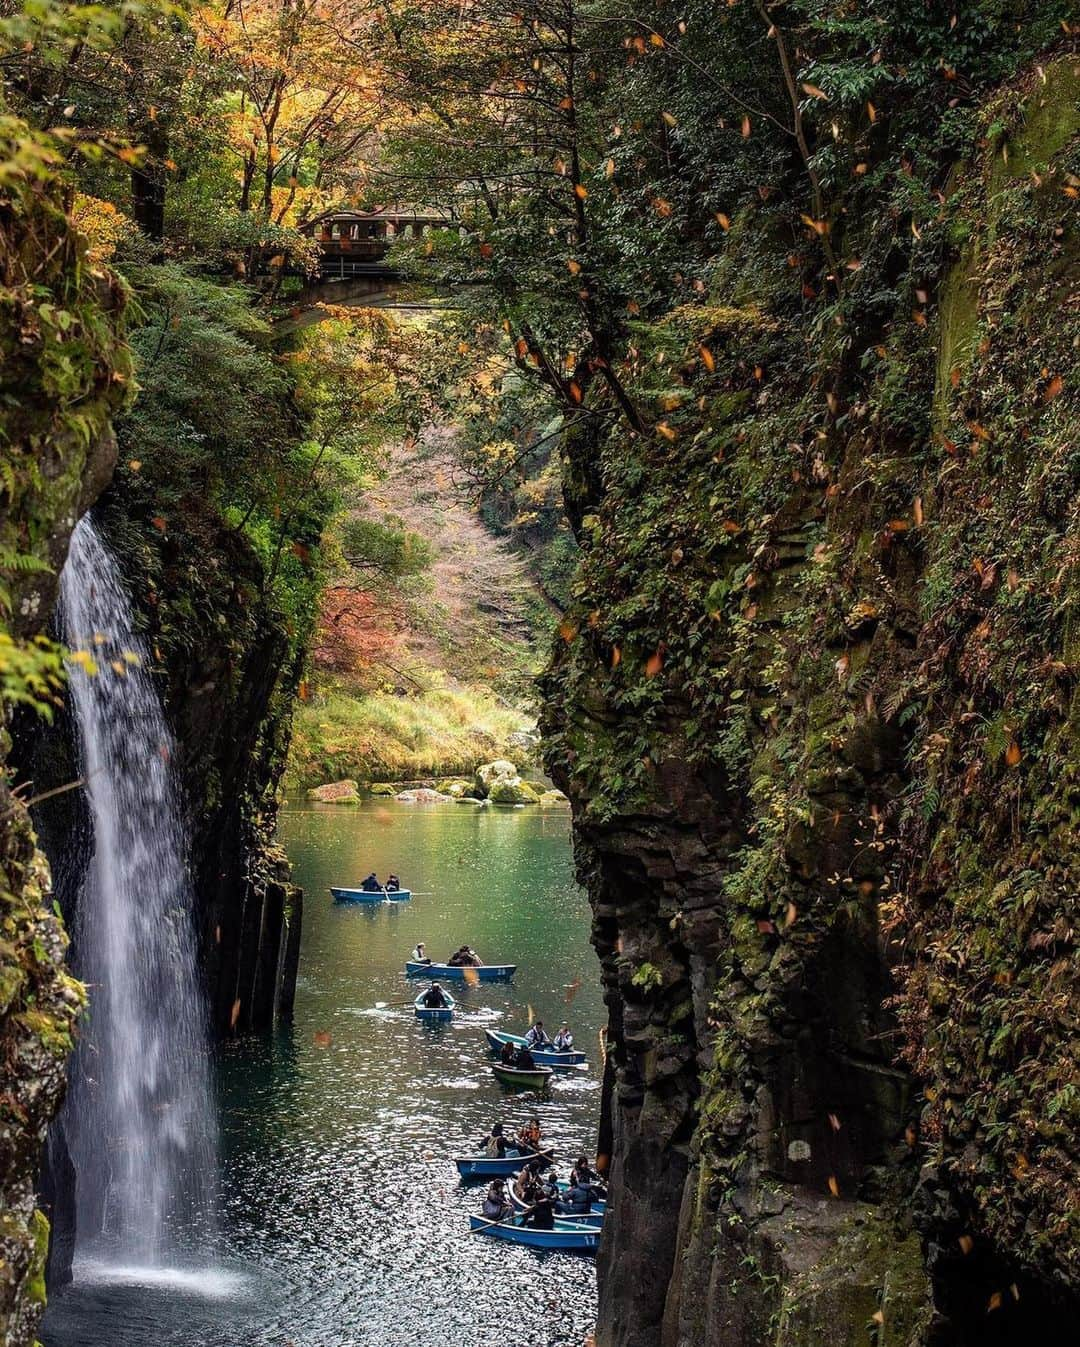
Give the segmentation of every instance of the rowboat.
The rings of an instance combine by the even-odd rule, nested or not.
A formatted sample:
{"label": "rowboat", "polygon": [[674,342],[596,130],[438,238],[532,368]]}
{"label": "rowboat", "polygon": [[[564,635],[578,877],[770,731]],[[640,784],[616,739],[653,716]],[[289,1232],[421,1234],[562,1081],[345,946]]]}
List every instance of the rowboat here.
{"label": "rowboat", "polygon": [[[558,1069],[572,1069],[586,1062],[585,1054],[577,1051],[557,1052],[540,1048],[535,1049],[529,1048],[537,1064]],[[499,1052],[503,1045],[508,1042],[519,1047],[528,1045],[524,1037],[501,1031],[485,1029],[485,1034],[489,1045],[493,1052]]]}
{"label": "rowboat", "polygon": [[[606,1210],[606,1203],[602,1200],[594,1200],[588,1212],[580,1214],[576,1213],[572,1214],[565,1213],[561,1219],[570,1220],[598,1228],[602,1226]],[[526,1210],[528,1205],[517,1193],[515,1184],[511,1183],[507,1189],[510,1200],[516,1212],[522,1213]],[[564,1194],[568,1190],[569,1184],[561,1180],[557,1185],[560,1194]]]}
{"label": "rowboat", "polygon": [[389,891],[384,889],[372,890],[331,886],[330,891],[336,902],[345,903],[381,903],[387,901],[409,901],[412,895],[410,890]]}
{"label": "rowboat", "polygon": [[494,1062],[490,1068],[501,1084],[517,1088],[527,1088],[542,1089],[546,1087],[554,1073],[550,1067],[540,1067],[534,1070],[521,1069]]}
{"label": "rowboat", "polygon": [[426,992],[418,994],[414,1002],[414,1008],[417,1018],[427,1022],[448,1021],[452,1019],[456,1003],[453,998],[444,992],[448,1004],[444,1007],[428,1007],[422,1002]]}
{"label": "rowboat", "polygon": [[[455,1162],[462,1179],[483,1179],[512,1176],[528,1162],[538,1157],[532,1153],[520,1153],[515,1151],[507,1153],[505,1157],[496,1158],[481,1156],[457,1157]],[[554,1156],[552,1151],[542,1153],[542,1157],[549,1163]]]}
{"label": "rowboat", "polygon": [[509,1220],[502,1222],[492,1222],[478,1216],[470,1216],[470,1229],[500,1239],[541,1249],[553,1249],[595,1251],[599,1246],[600,1230],[571,1221],[556,1221],[555,1228],[548,1230],[514,1224]]}
{"label": "rowboat", "polygon": [[437,963],[428,963],[413,961],[406,961],[405,970],[407,976],[424,976],[442,980],[454,979],[465,982],[467,974],[475,974],[478,982],[509,981],[516,971],[517,965],[483,965],[470,967]]}

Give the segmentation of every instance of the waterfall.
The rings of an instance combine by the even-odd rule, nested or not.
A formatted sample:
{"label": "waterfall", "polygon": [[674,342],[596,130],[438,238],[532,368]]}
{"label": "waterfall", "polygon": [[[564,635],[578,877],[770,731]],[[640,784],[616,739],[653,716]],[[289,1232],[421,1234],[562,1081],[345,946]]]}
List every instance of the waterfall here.
{"label": "waterfall", "polygon": [[64,640],[75,656],[69,661],[71,703],[93,834],[93,848],[78,897],[74,942],[75,971],[90,986],[90,1008],[81,1030],[62,1122],[76,1172],[77,1251],[118,1263],[157,1264],[208,1235],[217,1166],[206,1019],[197,967],[185,836],[171,765],[173,746],[115,559],[85,516],[72,534],[69,555],[61,577],[60,613]]}

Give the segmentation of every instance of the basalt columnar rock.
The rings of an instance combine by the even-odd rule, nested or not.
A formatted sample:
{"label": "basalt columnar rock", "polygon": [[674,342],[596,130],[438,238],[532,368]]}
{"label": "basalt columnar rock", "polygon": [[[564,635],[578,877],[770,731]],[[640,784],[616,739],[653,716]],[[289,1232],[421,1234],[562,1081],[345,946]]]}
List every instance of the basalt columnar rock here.
{"label": "basalt columnar rock", "polygon": [[[56,592],[56,580],[75,522],[108,480],[116,454],[109,420],[123,399],[130,368],[121,334],[124,293],[114,276],[89,264],[83,244],[68,219],[61,187],[40,171],[43,145],[15,118],[0,122],[0,159],[4,164],[0,201],[0,395],[4,433],[0,459],[0,676],[6,720],[15,705],[50,703],[56,695],[56,658],[36,641],[46,629]],[[49,866],[37,847],[24,797],[11,789],[7,724],[0,731],[0,1262],[0,1340],[12,1347],[33,1343],[43,1305],[48,1223],[35,1206],[37,1175],[46,1129],[62,1098],[73,1027],[83,1004],[83,990],[65,972],[66,936],[51,907]]]}
{"label": "basalt columnar rock", "polygon": [[863,297],[838,327],[789,297],[792,243],[748,214],[732,224],[707,302],[677,310],[634,337],[645,399],[658,367],[671,368],[667,436],[609,432],[585,420],[563,441],[568,504],[584,556],[573,608],[563,625],[546,691],[547,766],[573,800],[579,871],[591,894],[609,1021],[601,1142],[615,1181],[600,1259],[601,1347],[808,1347],[812,1344],[1009,1344],[1074,1336],[1080,1286],[1077,784],[1078,423],[1074,367],[1079,336],[1076,202],[1080,80],[1074,55],[1058,51],[985,100],[970,151],[953,162],[925,228],[900,212],[891,185],[844,224],[843,256],[858,260],[841,283]]}

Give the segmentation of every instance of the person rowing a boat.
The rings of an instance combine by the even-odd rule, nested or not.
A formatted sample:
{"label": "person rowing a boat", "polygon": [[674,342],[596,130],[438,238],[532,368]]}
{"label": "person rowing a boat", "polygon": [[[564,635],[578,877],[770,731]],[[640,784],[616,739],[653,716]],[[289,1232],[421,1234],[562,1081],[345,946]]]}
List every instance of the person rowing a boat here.
{"label": "person rowing a boat", "polygon": [[436,981],[432,983],[429,989],[423,994],[422,1003],[426,1008],[445,1008],[449,1007],[449,1002],[440,984]]}
{"label": "person rowing a boat", "polygon": [[414,948],[411,955],[411,961],[419,963],[429,964],[432,962],[426,954],[424,942],[418,942]]}
{"label": "person rowing a boat", "polygon": [[551,1042],[543,1026],[543,1021],[538,1019],[530,1027],[525,1037],[527,1046],[531,1049],[543,1048],[549,1046]]}
{"label": "person rowing a boat", "polygon": [[518,1136],[518,1147],[521,1152],[527,1154],[539,1154],[541,1149],[542,1135],[539,1117],[532,1116],[529,1120],[520,1130]]}
{"label": "person rowing a boat", "polygon": [[456,967],[464,965],[466,961],[465,957],[467,950],[467,946],[462,946],[451,955],[447,961],[448,966],[452,966]]}
{"label": "person rowing a boat", "polygon": [[361,888],[362,892],[383,892],[383,887],[379,882],[375,872],[372,872],[362,881]]}
{"label": "person rowing a boat", "polygon": [[490,1184],[482,1204],[482,1214],[486,1219],[498,1221],[504,1219],[513,1213],[513,1207],[505,1193],[505,1180],[501,1178],[494,1178]]}
{"label": "person rowing a boat", "polygon": [[523,1071],[536,1071],[537,1067],[536,1062],[531,1052],[527,1046],[520,1046],[515,1053],[513,1065],[516,1070]]}

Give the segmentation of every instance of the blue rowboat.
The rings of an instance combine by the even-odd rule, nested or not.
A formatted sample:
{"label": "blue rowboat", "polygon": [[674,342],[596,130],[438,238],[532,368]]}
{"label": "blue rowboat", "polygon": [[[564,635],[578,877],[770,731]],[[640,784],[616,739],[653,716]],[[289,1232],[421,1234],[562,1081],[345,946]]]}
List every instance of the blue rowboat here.
{"label": "blue rowboat", "polygon": [[330,891],[336,901],[343,903],[381,903],[387,901],[408,901],[412,895],[410,890],[388,891],[384,889],[372,890],[331,886]]}
{"label": "blue rowboat", "polygon": [[[556,1219],[572,1221],[598,1228],[602,1226],[606,1210],[606,1203],[602,1200],[594,1200],[587,1213],[564,1213]],[[511,1183],[507,1190],[511,1202],[516,1212],[522,1213],[526,1210],[528,1205],[517,1193],[515,1183]],[[557,1185],[560,1194],[565,1194],[569,1186],[566,1181],[560,1181]]]}
{"label": "blue rowboat", "polygon": [[[495,1177],[510,1177],[531,1160],[537,1158],[533,1153],[520,1153],[516,1152],[507,1152],[506,1157],[494,1158],[482,1156],[456,1157],[455,1162],[462,1179],[487,1179]],[[549,1164],[554,1152],[548,1151],[542,1154]]]}
{"label": "blue rowboat", "polygon": [[456,1003],[453,998],[444,992],[448,1005],[444,1007],[428,1007],[423,1004],[423,998],[427,993],[419,993],[414,1002],[414,1008],[416,1016],[423,1021],[430,1022],[448,1021],[452,1020]]}
{"label": "blue rowboat", "polygon": [[569,1221],[556,1221],[555,1229],[547,1230],[513,1224],[509,1220],[504,1222],[491,1222],[482,1217],[470,1216],[470,1229],[500,1239],[541,1249],[577,1250],[587,1252],[595,1252],[599,1245],[600,1231],[596,1228]]}
{"label": "blue rowboat", "polygon": [[[585,1053],[575,1051],[563,1052],[555,1052],[550,1050],[530,1048],[530,1052],[538,1065],[559,1069],[572,1069],[586,1062]],[[508,1042],[519,1047],[527,1045],[524,1037],[501,1031],[485,1029],[486,1038],[492,1051],[498,1053],[504,1044]]]}
{"label": "blue rowboat", "polygon": [[408,976],[423,976],[441,980],[452,980],[466,981],[466,974],[475,974],[479,982],[509,981],[516,971],[516,965],[485,965],[470,967],[444,964],[407,961],[405,965],[405,971]]}

